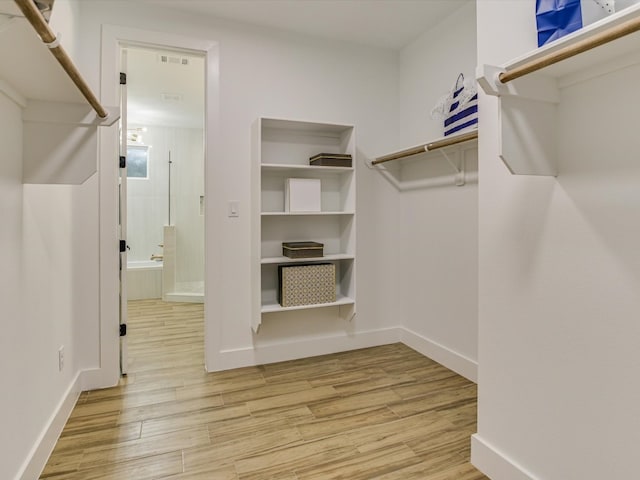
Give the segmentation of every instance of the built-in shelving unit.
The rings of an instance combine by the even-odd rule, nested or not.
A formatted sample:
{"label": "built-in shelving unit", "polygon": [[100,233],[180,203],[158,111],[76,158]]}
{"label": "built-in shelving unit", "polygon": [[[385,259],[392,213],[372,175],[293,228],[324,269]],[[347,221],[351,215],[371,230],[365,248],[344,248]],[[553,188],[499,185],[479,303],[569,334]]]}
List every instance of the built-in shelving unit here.
{"label": "built-in shelving unit", "polygon": [[24,138],[23,161],[23,182],[47,184],[81,184],[97,171],[97,127],[113,125],[119,118],[119,107],[102,107],[102,114],[107,113],[106,118],[101,118],[87,101],[74,82],[84,82],[78,72],[74,72],[74,80],[67,74],[57,59],[63,56],[69,60],[58,37],[49,47],[41,40],[15,2],[0,2],[0,65],[4,66],[0,71],[0,94],[4,94],[23,109]]}
{"label": "built-in shelving unit", "polygon": [[[284,312],[297,311],[303,316],[305,311],[333,307],[340,318],[351,319],[355,313],[356,214],[355,195],[355,167],[310,166],[309,158],[319,153],[350,153],[355,161],[355,134],[353,126],[313,122],[265,118],[259,118],[253,127],[252,196],[252,328],[256,333],[265,316]],[[313,263],[332,262],[336,267],[336,302],[326,304],[283,307],[277,302],[278,282],[278,264]],[[304,178],[321,179],[321,209],[317,212],[285,212],[285,183],[288,178]],[[324,243],[324,256],[306,259],[292,259],[282,256],[282,242],[315,241]]]}
{"label": "built-in shelving unit", "polygon": [[356,214],[354,212],[340,211],[323,211],[319,212],[261,212],[261,216],[285,216],[283,217],[292,216],[328,216],[343,215],[347,216]]}
{"label": "built-in shelving unit", "polygon": [[562,90],[589,79],[640,63],[640,4],[627,8],[607,18],[586,27],[501,66],[483,66],[478,72],[478,80],[485,93],[500,97],[501,158],[513,174],[557,176],[559,172],[556,155],[557,135],[561,135],[556,116]]}

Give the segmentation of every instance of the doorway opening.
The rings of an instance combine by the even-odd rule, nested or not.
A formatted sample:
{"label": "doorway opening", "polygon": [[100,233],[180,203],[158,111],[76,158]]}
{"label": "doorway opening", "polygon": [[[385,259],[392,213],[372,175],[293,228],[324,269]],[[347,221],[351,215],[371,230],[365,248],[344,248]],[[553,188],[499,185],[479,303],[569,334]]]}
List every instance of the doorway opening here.
{"label": "doorway opening", "polygon": [[[127,341],[121,348],[124,353],[121,363],[122,372],[127,373],[142,358],[161,360],[169,355],[180,355],[181,345],[153,341],[154,333],[166,327],[170,317],[169,330],[179,331],[198,343],[198,351],[204,351],[205,215],[204,210],[205,188],[204,176],[205,142],[205,56],[201,53],[138,45],[122,45],[121,69],[126,75],[122,128],[122,150],[126,150],[126,168],[121,171],[120,217],[127,244],[125,278],[121,283],[126,306],[120,314],[128,321]],[[128,352],[146,352],[129,358]],[[203,352],[198,361],[204,363]],[[193,353],[193,345],[186,349]]]}

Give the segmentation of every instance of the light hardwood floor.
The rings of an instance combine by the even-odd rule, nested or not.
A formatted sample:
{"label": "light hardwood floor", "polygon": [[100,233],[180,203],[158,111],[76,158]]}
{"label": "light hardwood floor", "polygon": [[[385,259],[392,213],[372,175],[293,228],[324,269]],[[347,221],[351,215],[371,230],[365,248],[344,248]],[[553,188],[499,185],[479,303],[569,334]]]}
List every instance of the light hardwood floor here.
{"label": "light hardwood floor", "polygon": [[218,373],[203,372],[203,305],[167,303],[156,300],[131,301],[129,305],[130,374],[116,387],[82,394],[41,477],[52,480],[143,480],[147,479],[234,480],[319,480],[323,479],[436,480],[476,480],[487,479],[469,464],[469,438],[476,428],[476,385],[401,344],[397,344]]}

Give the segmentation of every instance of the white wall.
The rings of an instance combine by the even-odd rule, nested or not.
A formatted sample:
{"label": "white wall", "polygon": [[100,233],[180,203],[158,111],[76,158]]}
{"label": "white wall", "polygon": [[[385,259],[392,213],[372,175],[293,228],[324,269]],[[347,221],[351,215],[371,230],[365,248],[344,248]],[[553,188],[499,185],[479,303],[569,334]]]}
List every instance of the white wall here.
{"label": "white wall", "polygon": [[[0,283],[0,303],[2,307],[2,334],[0,338],[0,363],[2,367],[3,393],[0,411],[0,422],[3,426],[0,436],[0,478],[11,479],[22,473],[38,444],[35,440],[45,435],[63,400],[69,397],[75,400],[74,383],[78,371],[75,351],[78,344],[74,335],[74,308],[77,282],[74,273],[75,256],[73,238],[74,211],[72,207],[72,186],[22,185],[22,125],[20,108],[0,94],[0,142],[3,146],[3,158],[0,164],[0,209],[3,226],[0,230],[0,262],[3,268]],[[58,372],[58,349],[61,345],[65,347],[65,365],[62,372]],[[36,474],[33,470],[26,478]]]}
{"label": "white wall", "polygon": [[0,94],[0,141],[3,146],[3,159],[0,163],[0,216],[3,225],[0,231],[0,262],[2,266],[2,274],[0,278],[0,302],[3,306],[2,321],[4,332],[0,337],[0,356],[4,382],[3,391],[9,392],[15,389],[18,395],[5,395],[2,403],[3,407],[0,411],[0,422],[5,426],[0,431],[0,446],[3,450],[0,465],[0,475],[4,478],[13,478],[30,448],[30,435],[19,436],[16,442],[16,433],[23,430],[22,420],[15,413],[15,409],[20,407],[24,398],[18,393],[23,374],[21,370],[11,367],[14,363],[13,355],[19,354],[18,343],[14,340],[25,335],[22,319],[22,304],[21,300],[22,284],[21,254],[22,250],[22,147],[21,143],[22,127],[20,108],[14,104],[5,96]]}
{"label": "white wall", "polygon": [[73,226],[72,230],[73,238],[73,254],[72,263],[74,282],[73,317],[74,322],[73,331],[75,346],[75,358],[77,371],[81,371],[98,367],[100,362],[99,326],[96,311],[99,304],[99,285],[97,281],[96,263],[99,256],[99,245],[98,232],[99,218],[94,211],[98,201],[98,191],[99,175],[94,175],[81,185],[73,185],[72,190]]}
{"label": "white wall", "polygon": [[[392,52],[311,39],[306,37],[239,25],[231,22],[208,20],[158,8],[150,9],[114,1],[82,3],[85,40],[83,57],[89,64],[87,78],[92,85],[98,85],[100,38],[100,24],[111,24],[207,39],[220,44],[220,119],[219,144],[208,146],[216,152],[207,166],[207,231],[212,233],[207,239],[209,297],[207,301],[207,328],[211,342],[207,350],[208,369],[228,368],[239,362],[256,361],[254,347],[299,342],[316,338],[339,337],[346,343],[357,337],[354,333],[377,332],[397,324],[398,318],[386,304],[383,294],[389,291],[393,279],[387,273],[392,262],[387,254],[393,238],[393,229],[379,222],[379,212],[388,211],[391,222],[395,222],[395,196],[386,182],[362,166],[363,159],[389,150],[396,137],[397,101],[396,55]],[[358,140],[358,201],[364,213],[358,218],[359,241],[358,262],[358,317],[350,324],[343,323],[324,325],[313,320],[265,323],[256,337],[252,335],[250,327],[250,262],[249,257],[250,239],[248,210],[250,203],[250,130],[252,122],[259,116],[279,117],[356,124]],[[314,350],[283,347],[276,351],[283,358],[314,353]],[[240,201],[240,217],[236,219],[226,217],[226,203],[231,200]]]}
{"label": "white wall", "polygon": [[78,60],[81,41],[79,34],[78,24],[80,20],[80,9],[79,0],[56,0],[49,22],[49,26],[60,40],[65,51],[74,62]]}
{"label": "white wall", "polygon": [[[560,175],[556,178],[513,177],[498,158],[497,99],[482,96],[483,127],[480,145],[480,246],[479,425],[471,456],[494,480],[531,479],[546,480],[628,478],[637,477],[636,453],[640,440],[640,385],[638,380],[640,325],[637,320],[640,307],[640,231],[636,221],[640,213],[640,195],[636,184],[640,174],[635,137],[637,97],[628,95],[628,86],[640,82],[640,69],[637,65],[562,89],[558,132],[565,138],[558,143]],[[499,64],[536,48],[533,2],[482,1],[478,3],[479,63]]]}
{"label": "white wall", "polygon": [[[475,379],[477,364],[477,284],[478,238],[477,183],[471,182],[459,188],[452,180],[449,187],[428,187],[401,193],[398,213],[401,224],[395,248],[398,252],[397,297],[403,325],[415,335],[406,337],[410,344],[462,374]],[[418,145],[444,136],[442,121],[430,118],[431,107],[451,88],[460,72],[468,79],[474,79],[476,60],[476,25],[475,4],[470,2],[400,51],[399,67],[400,115],[399,137],[401,146]],[[402,181],[413,181],[450,175],[454,172],[442,155],[400,161]],[[472,149],[468,154],[466,167],[470,173],[477,172],[477,156]]]}
{"label": "white wall", "polygon": [[[3,427],[0,436],[0,478],[12,479],[37,477],[78,394],[78,374],[83,365],[92,363],[97,355],[99,343],[91,324],[95,324],[95,307],[97,303],[97,283],[86,280],[87,267],[97,256],[97,235],[93,235],[97,222],[95,209],[83,210],[93,202],[77,201],[87,199],[98,200],[92,178],[84,186],[44,185],[22,185],[23,127],[20,108],[0,94],[0,141],[3,151],[0,167],[0,215],[3,225],[0,231],[0,261],[2,273],[0,283],[1,320],[3,331],[0,341],[0,360],[4,393],[0,402],[0,423]],[[63,33],[65,49],[75,58],[77,42],[76,31],[79,11],[77,2],[62,0],[56,3],[51,22],[54,31]],[[64,345],[64,369],[58,371],[58,349]],[[88,186],[88,196],[82,196]]]}
{"label": "white wall", "polygon": [[172,222],[176,227],[176,283],[204,282],[204,255],[205,243],[204,216],[200,212],[200,196],[204,194],[204,148],[203,129],[174,129],[172,137],[173,144],[171,148],[172,158]]}

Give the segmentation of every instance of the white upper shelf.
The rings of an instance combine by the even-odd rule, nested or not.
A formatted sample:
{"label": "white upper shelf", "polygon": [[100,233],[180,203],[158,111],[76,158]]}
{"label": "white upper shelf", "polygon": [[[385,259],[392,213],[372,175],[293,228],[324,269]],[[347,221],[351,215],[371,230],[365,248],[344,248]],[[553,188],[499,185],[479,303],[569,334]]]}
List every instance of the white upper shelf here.
{"label": "white upper shelf", "polygon": [[352,254],[340,253],[338,254],[327,254],[321,257],[293,258],[286,257],[282,256],[272,257],[265,257],[261,259],[261,264],[265,265],[270,264],[292,263],[309,262],[335,261],[342,260],[352,260],[356,257]]}
{"label": "white upper shelf", "polygon": [[263,171],[282,172],[284,173],[291,172],[310,171],[316,173],[344,173],[353,172],[353,167],[344,167],[322,166],[311,165],[289,164],[267,164],[263,163],[261,167]]}
{"label": "white upper shelf", "polygon": [[307,305],[301,305],[289,307],[283,307],[277,303],[266,303],[262,305],[261,312],[264,313],[275,313],[279,312],[290,311],[328,307],[332,307],[346,305],[351,305],[355,303],[355,299],[337,294],[335,302],[330,303]]}
{"label": "white upper shelf", "polygon": [[302,121],[268,118],[262,118],[262,125],[263,129],[287,130],[291,131],[310,132],[317,134],[323,134],[330,137],[339,137],[344,133],[353,129],[353,125],[347,125],[327,123],[308,122]]}
{"label": "white upper shelf", "polygon": [[285,216],[283,217],[292,216],[325,216],[348,215],[353,215],[356,213],[352,211],[338,211],[300,212],[291,212],[275,211],[270,212],[262,212],[261,215],[264,216]]}
{"label": "white upper shelf", "polygon": [[[0,2],[0,91],[3,91],[16,101],[26,103],[26,100],[34,100],[76,103],[85,103],[84,98],[64,71],[39,38],[32,27],[25,18],[6,15],[8,3],[13,6],[13,2]],[[9,10],[12,14],[21,15],[20,13]]]}
{"label": "white upper shelf", "polygon": [[[81,184],[97,171],[98,127],[113,125],[119,118],[119,107],[105,108],[101,106],[64,49],[57,41],[62,37],[53,33],[52,27],[44,21],[34,4],[22,0],[19,7],[12,1],[0,1],[0,93],[5,95],[22,108],[24,150],[22,157],[23,183],[48,184]],[[65,38],[73,39],[73,30],[69,27]],[[26,19],[20,9],[25,9]],[[45,39],[51,48],[44,44]]]}
{"label": "white upper shelf", "polygon": [[[640,32],[636,30],[640,23],[640,4],[637,4],[561,38],[549,44],[534,50],[499,67],[481,66],[477,76],[480,84],[486,93],[493,95],[517,95],[522,94],[510,83],[502,83],[496,78],[501,72],[511,72],[537,62],[543,67],[528,75],[542,76],[559,79],[567,79],[570,84],[572,75],[579,75],[588,70],[601,68],[604,72],[619,67],[621,63],[636,62],[640,56]],[[618,33],[623,35],[607,41],[606,37],[610,35],[616,37]],[[561,82],[556,86],[562,86]]]}

